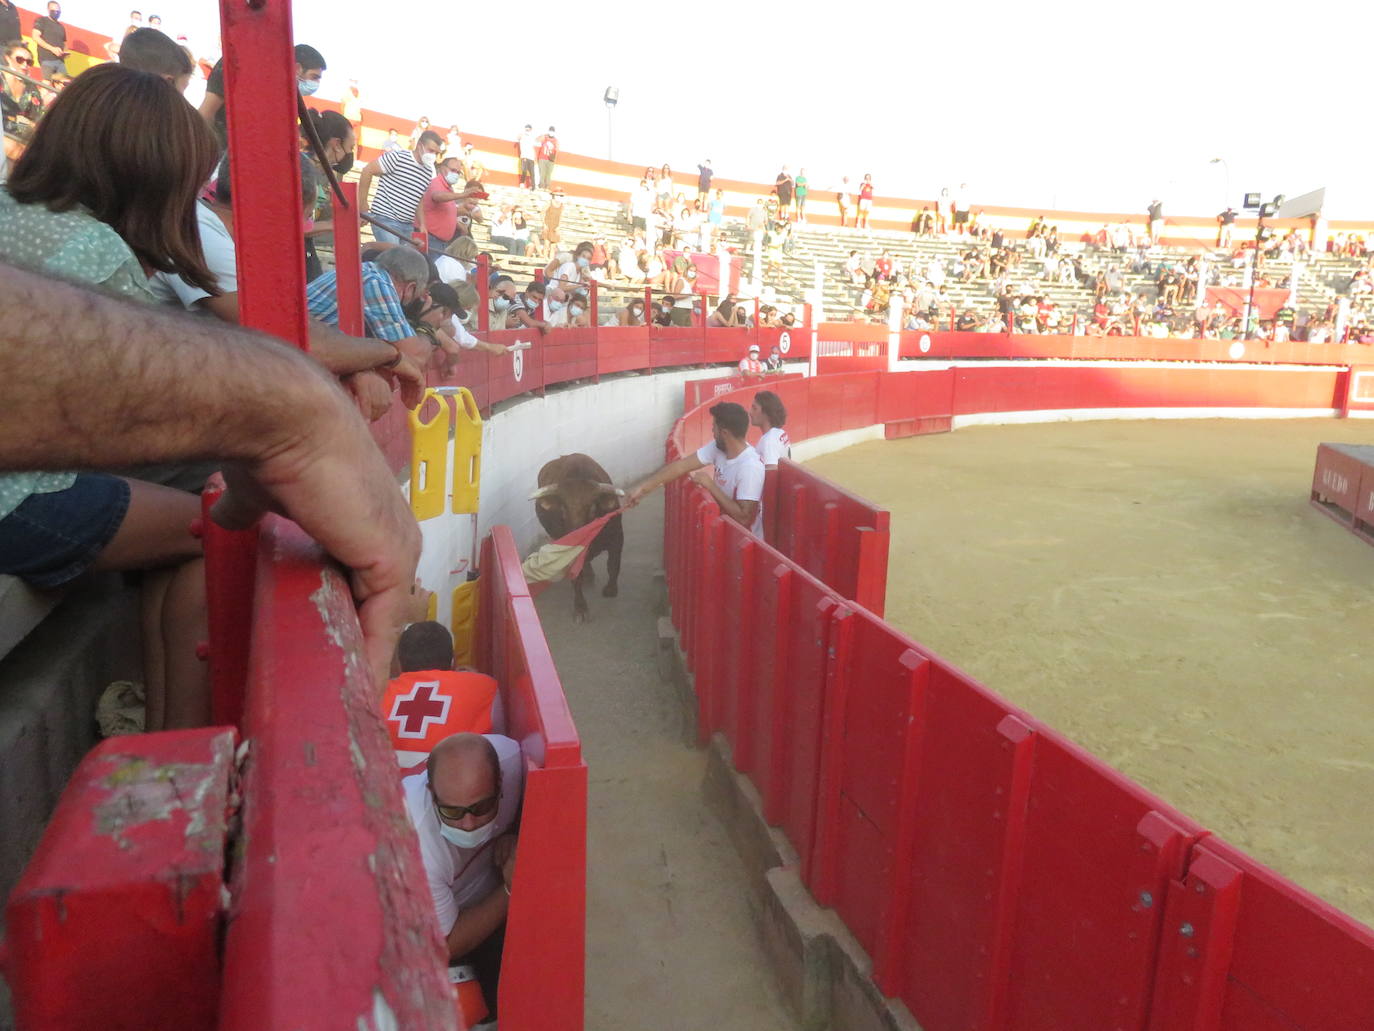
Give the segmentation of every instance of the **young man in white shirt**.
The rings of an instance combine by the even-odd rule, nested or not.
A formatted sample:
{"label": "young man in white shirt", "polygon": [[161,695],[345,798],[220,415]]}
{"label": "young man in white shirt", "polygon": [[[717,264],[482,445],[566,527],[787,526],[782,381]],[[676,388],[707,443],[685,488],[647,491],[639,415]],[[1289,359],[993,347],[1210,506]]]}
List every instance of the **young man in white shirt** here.
{"label": "young man in white shirt", "polygon": [[766,470],[775,470],[781,458],[791,458],[790,440],[783,427],[786,421],[786,409],[778,395],[772,391],[765,390],[756,393],[750,409],[750,423],[763,431],[762,437],[754,446]]}
{"label": "young man in white shirt", "polygon": [[765,478],[764,465],[758,453],[747,442],[749,415],[741,405],[731,402],[721,402],[710,409],[713,419],[713,441],[697,451],[664,466],[627,493],[623,507],[631,508],[653,490],[684,475],[691,474],[694,480],[709,491],[723,514],[749,529],[757,536],[763,536],[762,496]]}

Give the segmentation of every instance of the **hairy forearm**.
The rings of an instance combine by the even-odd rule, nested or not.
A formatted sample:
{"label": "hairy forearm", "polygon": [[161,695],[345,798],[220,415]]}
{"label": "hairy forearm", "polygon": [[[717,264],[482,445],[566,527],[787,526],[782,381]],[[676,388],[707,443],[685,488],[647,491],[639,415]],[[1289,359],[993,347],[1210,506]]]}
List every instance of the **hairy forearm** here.
{"label": "hairy forearm", "polygon": [[507,916],[509,897],[504,887],[498,887],[475,905],[461,911],[452,928],[446,937],[450,961],[458,959],[468,954],[492,934]]}
{"label": "hairy forearm", "polygon": [[372,369],[394,360],[398,349],[384,340],[354,337],[343,333],[335,328],[312,319],[308,324],[309,334],[310,354],[331,373],[340,376]]}
{"label": "hairy forearm", "polygon": [[308,357],[263,335],[209,320],[122,300],[5,266],[0,277],[0,351],[9,372],[0,409],[0,466],[7,468],[79,468],[207,459],[256,461],[299,430],[311,407],[348,403]]}

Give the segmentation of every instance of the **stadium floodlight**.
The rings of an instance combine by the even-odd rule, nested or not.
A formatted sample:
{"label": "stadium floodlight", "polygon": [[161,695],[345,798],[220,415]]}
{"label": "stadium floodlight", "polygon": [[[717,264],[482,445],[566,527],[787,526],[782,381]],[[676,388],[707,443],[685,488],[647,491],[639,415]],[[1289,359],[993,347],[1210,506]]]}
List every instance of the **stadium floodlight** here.
{"label": "stadium floodlight", "polygon": [[607,160],[613,160],[613,113],[618,102],[620,93],[617,87],[609,86],[604,90],[603,99],[607,114]]}
{"label": "stadium floodlight", "polygon": [[1243,206],[1245,210],[1257,210],[1262,206],[1261,195],[1259,192],[1249,192],[1244,195],[1244,201]]}

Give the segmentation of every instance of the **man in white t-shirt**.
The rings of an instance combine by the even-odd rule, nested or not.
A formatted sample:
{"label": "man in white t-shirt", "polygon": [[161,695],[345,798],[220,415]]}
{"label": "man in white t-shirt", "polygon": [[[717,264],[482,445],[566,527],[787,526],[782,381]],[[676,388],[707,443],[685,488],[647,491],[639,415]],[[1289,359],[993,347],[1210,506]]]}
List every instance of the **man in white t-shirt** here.
{"label": "man in white t-shirt", "polygon": [[627,493],[624,507],[631,508],[656,488],[690,473],[694,480],[709,491],[723,513],[761,537],[763,532],[762,499],[765,477],[764,465],[758,454],[747,442],[749,415],[741,405],[731,402],[721,402],[710,409],[713,420],[713,441],[691,454],[667,464]]}
{"label": "man in white t-shirt", "polygon": [[522,795],[524,767],[519,743],[505,736],[459,733],[441,740],[428,755],[427,770],[402,779],[406,812],[418,836],[422,861],[440,929],[451,961],[475,965],[486,1001],[495,1018],[500,951],[511,892],[517,842],[514,826]]}
{"label": "man in white t-shirt", "polygon": [[746,357],[739,362],[739,371],[741,376],[746,379],[762,378],[764,374],[763,366],[760,360],[760,349],[758,344],[750,344]]}
{"label": "man in white t-shirt", "polygon": [[755,394],[750,410],[750,423],[763,431],[762,437],[754,446],[766,470],[776,469],[780,458],[791,458],[790,440],[783,427],[786,420],[786,409],[778,395],[774,391],[764,390]]}

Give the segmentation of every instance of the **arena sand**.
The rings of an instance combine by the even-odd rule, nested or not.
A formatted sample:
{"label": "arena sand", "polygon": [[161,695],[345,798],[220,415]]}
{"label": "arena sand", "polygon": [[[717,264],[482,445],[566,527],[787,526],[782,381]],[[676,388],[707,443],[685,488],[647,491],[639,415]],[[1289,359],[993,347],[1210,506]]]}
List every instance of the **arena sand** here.
{"label": "arena sand", "polygon": [[626,544],[618,598],[602,598],[606,559],[594,560],[599,583],[587,594],[593,622],[583,625],[572,622],[572,586],[559,583],[540,597],[537,607],[581,737],[589,772],[586,1021],[588,1031],[793,1031],[796,1025],[786,1011],[759,938],[743,866],[722,824],[701,795],[707,753],[685,746],[681,712],[672,687],[658,679],[655,572],[661,568],[663,493],[658,491],[624,518]]}
{"label": "arena sand", "polygon": [[808,463],[817,472],[892,510],[887,618],[912,637],[1077,742],[1237,846],[1367,924],[1374,919],[1374,549],[1308,504],[1316,446],[1321,440],[1374,444],[1373,422],[1211,420],[1089,423],[969,428],[946,434],[858,445]]}

